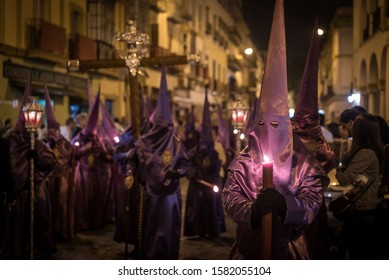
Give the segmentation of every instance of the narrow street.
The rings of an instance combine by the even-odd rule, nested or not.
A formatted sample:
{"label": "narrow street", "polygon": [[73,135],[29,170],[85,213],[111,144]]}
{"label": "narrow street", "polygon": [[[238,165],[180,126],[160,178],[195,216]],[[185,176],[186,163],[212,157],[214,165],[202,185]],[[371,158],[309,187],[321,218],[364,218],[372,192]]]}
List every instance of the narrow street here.
{"label": "narrow street", "polygon": [[[124,259],[124,244],[115,242],[113,239],[115,228],[115,224],[109,224],[103,230],[97,231],[89,231],[79,232],[71,242],[57,242],[57,253],[52,255],[51,259],[58,260],[117,260]],[[200,239],[196,237],[189,238],[181,236],[179,259],[186,260],[220,260],[227,259],[235,237],[235,225],[229,217],[225,216],[226,225],[227,231],[218,238],[213,240],[205,238]],[[183,201],[182,215],[184,216],[185,206],[185,202],[188,184],[188,182],[184,177],[181,181],[181,186]],[[129,245],[129,253],[133,249],[132,245]]]}

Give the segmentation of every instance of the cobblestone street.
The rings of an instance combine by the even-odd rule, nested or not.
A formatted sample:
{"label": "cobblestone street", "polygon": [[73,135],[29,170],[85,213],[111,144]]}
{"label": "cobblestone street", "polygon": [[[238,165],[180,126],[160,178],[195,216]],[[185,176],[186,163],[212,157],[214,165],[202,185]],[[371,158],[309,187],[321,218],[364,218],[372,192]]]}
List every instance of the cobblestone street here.
{"label": "cobblestone street", "polygon": [[[114,223],[105,227],[104,230],[96,231],[89,231],[79,232],[71,242],[57,242],[57,253],[52,255],[52,259],[61,260],[116,260],[124,259],[124,244],[115,242],[113,238],[115,227]],[[180,250],[179,259],[194,260],[214,259],[219,260],[228,259],[229,252],[235,237],[235,224],[226,215],[226,225],[227,231],[215,239],[181,237]],[[184,215],[186,192],[187,192],[188,182],[186,179],[181,179],[181,186],[183,201],[183,209],[182,214]],[[132,245],[129,245],[129,253],[133,249]]]}

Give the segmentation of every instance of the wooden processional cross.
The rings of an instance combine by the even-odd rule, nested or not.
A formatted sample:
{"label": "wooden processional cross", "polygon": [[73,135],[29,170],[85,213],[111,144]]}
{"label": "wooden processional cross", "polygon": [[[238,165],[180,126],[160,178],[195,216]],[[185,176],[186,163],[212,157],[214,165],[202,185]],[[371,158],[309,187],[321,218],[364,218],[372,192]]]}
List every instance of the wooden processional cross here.
{"label": "wooden processional cross", "polygon": [[[200,60],[198,55],[194,54],[179,56],[143,57],[147,53],[149,45],[149,35],[137,33],[135,22],[130,19],[126,25],[126,32],[119,32],[116,37],[117,41],[127,43],[127,51],[125,55],[121,55],[121,59],[101,60],[68,60],[66,64],[68,71],[83,71],[91,69],[114,68],[127,68],[129,72],[130,90],[130,97],[125,100],[129,100],[129,109],[131,114],[132,132],[135,141],[141,137],[141,119],[138,71],[141,66],[148,67],[154,67],[174,65],[182,65],[190,63],[198,63]],[[140,187],[140,201],[138,227],[138,248],[140,255],[142,250],[142,233],[143,193],[143,189]],[[128,251],[128,242],[126,241],[125,248],[125,259],[127,259]]]}

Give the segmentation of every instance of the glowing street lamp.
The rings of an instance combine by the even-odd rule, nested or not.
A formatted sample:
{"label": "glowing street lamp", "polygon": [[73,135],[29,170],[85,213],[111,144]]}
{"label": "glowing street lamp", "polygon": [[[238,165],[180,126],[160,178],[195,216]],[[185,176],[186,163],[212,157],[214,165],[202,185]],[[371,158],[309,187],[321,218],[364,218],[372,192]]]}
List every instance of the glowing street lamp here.
{"label": "glowing street lamp", "polygon": [[250,48],[246,48],[244,51],[246,55],[251,55],[253,53],[253,49],[249,47]]}
{"label": "glowing street lamp", "polygon": [[[25,126],[28,132],[30,132],[30,150],[33,151],[35,150],[35,135],[40,125],[43,112],[43,107],[37,103],[37,97],[30,97],[30,103],[27,103],[22,109],[24,116],[25,122]],[[34,222],[34,202],[35,198],[34,191],[34,160],[33,156],[30,160],[30,211],[30,259],[33,259],[34,244],[33,240]]]}

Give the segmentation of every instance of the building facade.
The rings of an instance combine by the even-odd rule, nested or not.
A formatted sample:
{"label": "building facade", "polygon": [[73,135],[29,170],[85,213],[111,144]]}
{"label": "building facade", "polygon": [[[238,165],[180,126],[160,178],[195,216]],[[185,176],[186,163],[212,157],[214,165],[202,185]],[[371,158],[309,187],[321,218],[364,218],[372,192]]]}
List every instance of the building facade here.
{"label": "building facade", "polygon": [[[123,32],[128,18],[136,19],[138,32],[150,34],[150,47],[147,56],[184,55],[190,53],[200,54],[201,62],[195,65],[172,66],[168,68],[167,82],[171,93],[176,121],[181,124],[190,110],[194,109],[199,121],[204,99],[204,87],[208,85],[214,98],[210,98],[210,103],[220,102],[227,117],[228,112],[227,107],[235,92],[241,92],[251,101],[258,92],[260,81],[258,73],[262,72],[263,65],[262,58],[256,50],[252,56],[244,56],[243,49],[254,46],[249,39],[249,31],[243,19],[241,1],[225,0],[147,0],[0,0],[0,120],[9,117],[15,120],[28,76],[31,72],[33,94],[43,97],[43,89],[46,84],[52,97],[57,120],[63,125],[68,117],[88,110],[87,85],[90,79],[95,93],[100,85],[102,99],[112,116],[128,121],[130,113],[127,95],[129,88],[126,69],[100,69],[83,72],[67,72],[65,65],[67,59],[113,59],[119,57],[119,50],[125,47],[114,41],[116,32]],[[151,98],[152,104],[156,102],[160,79],[160,69],[147,68],[141,80],[144,95]]]}
{"label": "building facade", "polygon": [[389,118],[389,80],[387,70],[389,59],[387,52],[389,44],[389,1],[385,0],[354,0],[353,4],[354,20],[354,41],[353,45],[354,51],[354,57],[353,61],[354,67],[353,78],[357,89],[361,94],[361,105],[365,107],[369,113],[383,116],[388,122]]}
{"label": "building facade", "polygon": [[330,25],[330,29],[326,32],[326,37],[322,49],[319,61],[318,85],[319,101],[320,109],[324,110],[325,116],[327,122],[333,121],[337,122],[343,110],[352,106],[348,100],[353,83],[353,19],[351,7],[342,7],[337,9]]}
{"label": "building facade", "polygon": [[389,83],[389,79],[387,71],[389,60],[387,53],[389,42],[389,0],[353,0],[353,7],[347,8],[343,7],[338,9],[332,22],[327,41],[322,50],[319,66],[319,90],[321,107],[326,111],[327,120],[338,121],[340,113],[345,109],[357,105],[363,106],[369,113],[382,116],[387,122],[389,118]]}

